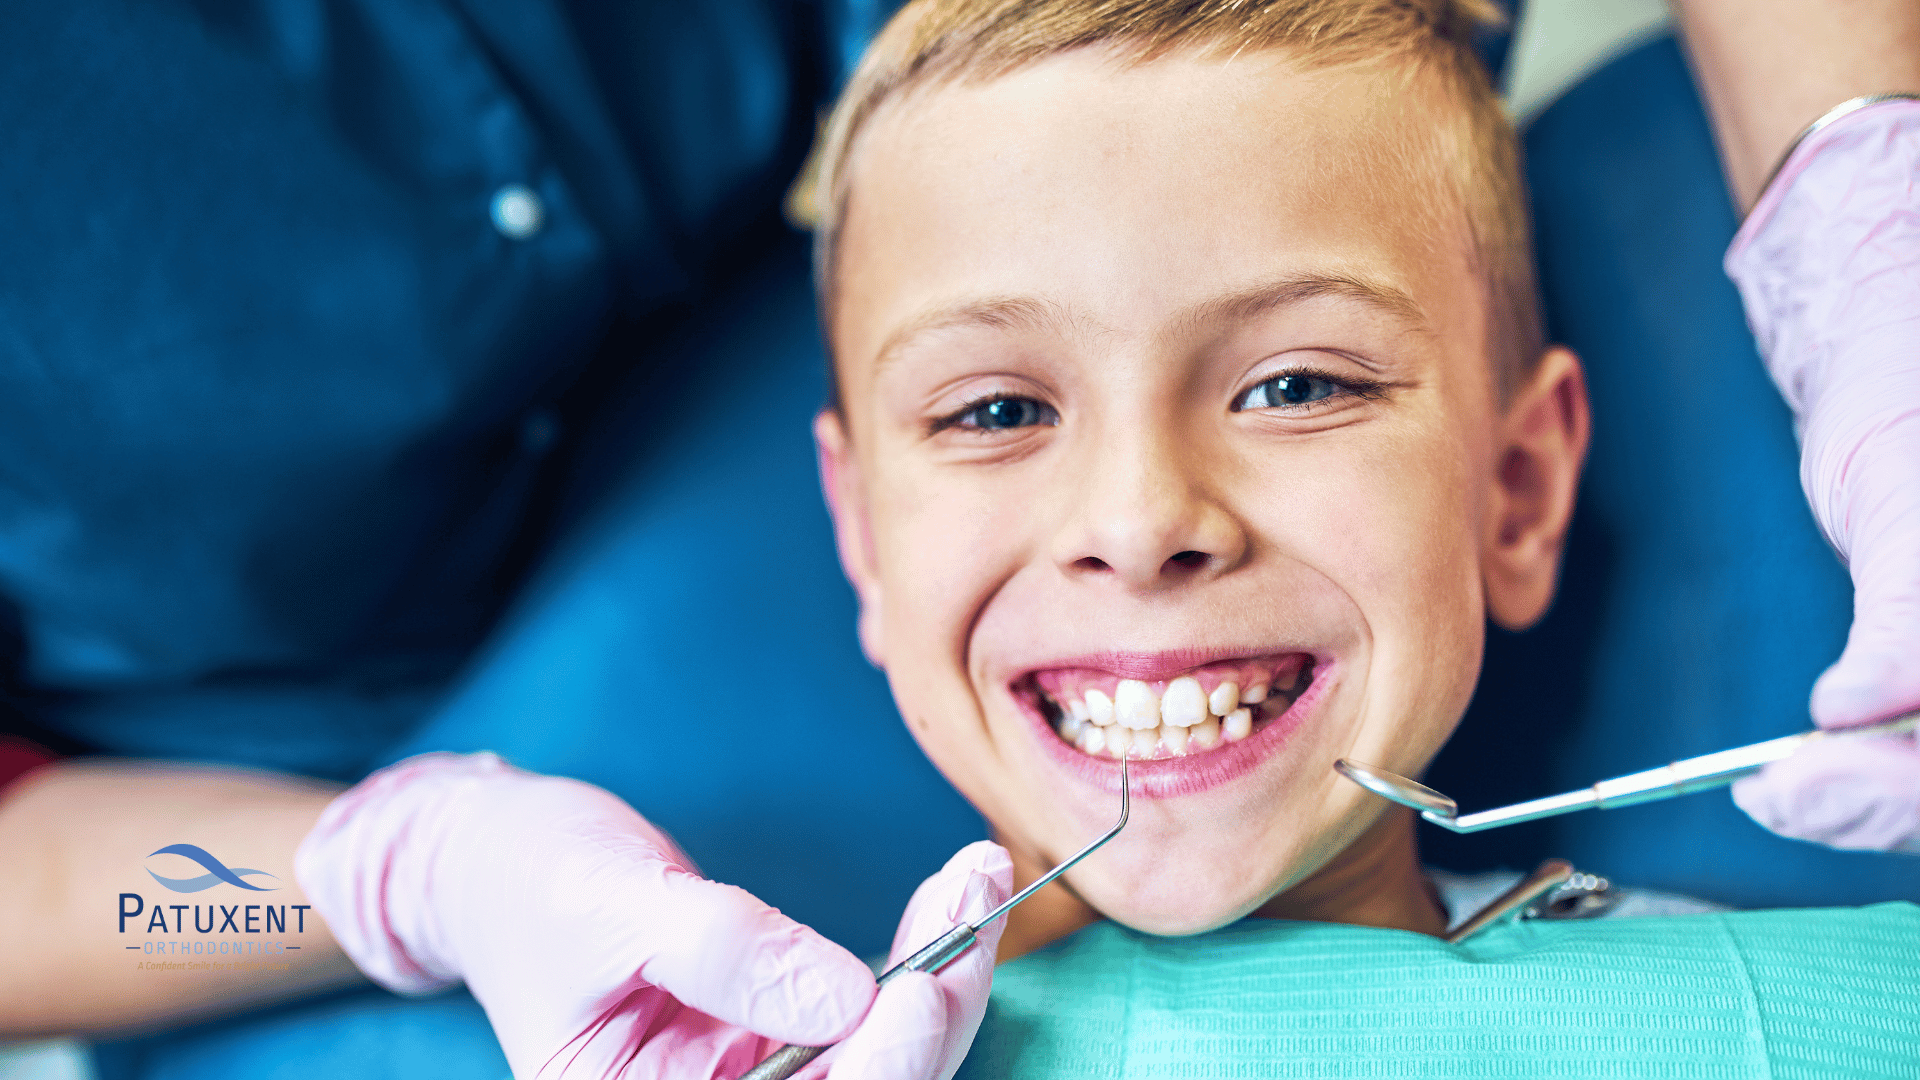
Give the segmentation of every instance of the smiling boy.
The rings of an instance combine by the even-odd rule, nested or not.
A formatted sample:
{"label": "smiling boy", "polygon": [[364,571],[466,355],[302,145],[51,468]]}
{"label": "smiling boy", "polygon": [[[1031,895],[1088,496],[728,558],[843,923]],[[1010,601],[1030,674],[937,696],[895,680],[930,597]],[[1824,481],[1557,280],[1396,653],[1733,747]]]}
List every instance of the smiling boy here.
{"label": "smiling boy", "polygon": [[870,49],[827,129],[817,267],[837,394],[815,428],[840,554],[860,600],[859,635],[925,753],[987,817],[1024,885],[1110,826],[1123,758],[1129,760],[1133,815],[1122,834],[1010,916],[986,1021],[964,1067],[968,1076],[1910,1076],[1920,1053],[1920,909],[1905,903],[1850,910],[1732,913],[1674,898],[1615,906],[1677,916],[1507,923],[1458,945],[1440,940],[1464,894],[1443,895],[1419,864],[1412,817],[1338,777],[1331,764],[1346,756],[1417,777],[1458,724],[1479,676],[1486,622],[1525,628],[1550,604],[1590,426],[1580,363],[1542,337],[1515,138],[1468,43],[1486,6],[1460,0],[923,0],[906,6]]}
{"label": "smiling boy", "polygon": [[1070,887],[1015,913],[1000,954],[1017,955],[1103,916],[1157,935],[1201,932],[1253,913],[1441,933],[1447,921],[1417,862],[1411,820],[1336,777],[1332,761],[1349,756],[1417,776],[1449,735],[1475,686],[1486,620],[1523,628],[1548,605],[1588,430],[1581,370],[1571,353],[1541,343],[1513,136],[1467,43],[1475,4],[993,3],[910,4],[870,51],[831,128],[820,272],[840,396],[816,427],[843,559],[861,600],[860,636],[928,755],[991,822],[1029,880],[1112,820],[1120,753],[1134,757],[1135,811],[1126,833],[1066,878]]}

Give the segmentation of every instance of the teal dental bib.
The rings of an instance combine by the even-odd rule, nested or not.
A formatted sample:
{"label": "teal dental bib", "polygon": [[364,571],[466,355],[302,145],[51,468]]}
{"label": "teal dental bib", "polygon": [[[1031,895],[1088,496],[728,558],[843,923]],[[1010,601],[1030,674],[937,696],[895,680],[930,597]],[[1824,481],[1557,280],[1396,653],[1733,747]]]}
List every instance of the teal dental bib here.
{"label": "teal dental bib", "polygon": [[998,968],[987,1016],[960,1076],[964,1080],[1010,1077],[1611,1078],[1709,1080],[1920,1076],[1920,906],[1888,902],[1859,909],[1779,910],[1612,920],[1509,923],[1458,946],[1415,933],[1341,925],[1248,919],[1206,935],[1160,939],[1103,922]]}

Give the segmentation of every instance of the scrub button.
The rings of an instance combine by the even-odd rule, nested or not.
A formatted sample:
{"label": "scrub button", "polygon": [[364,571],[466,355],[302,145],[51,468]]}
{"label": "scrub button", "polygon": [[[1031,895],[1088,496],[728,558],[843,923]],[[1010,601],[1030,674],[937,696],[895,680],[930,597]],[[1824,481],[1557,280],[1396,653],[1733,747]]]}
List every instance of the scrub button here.
{"label": "scrub button", "polygon": [[537,234],[544,226],[545,212],[543,203],[534,191],[522,184],[510,184],[500,188],[493,196],[490,209],[491,219],[498,233],[511,240],[527,240]]}

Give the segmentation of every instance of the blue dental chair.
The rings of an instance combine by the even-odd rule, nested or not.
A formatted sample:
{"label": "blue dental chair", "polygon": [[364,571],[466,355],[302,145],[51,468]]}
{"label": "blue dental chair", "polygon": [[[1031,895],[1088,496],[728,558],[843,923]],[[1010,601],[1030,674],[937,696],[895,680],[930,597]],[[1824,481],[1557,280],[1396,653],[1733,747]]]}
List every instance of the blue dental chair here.
{"label": "blue dental chair", "polygon": [[[985,827],[921,756],[892,708],[884,679],[861,658],[814,471],[808,423],[825,394],[804,237],[767,227],[737,248],[703,295],[625,333],[651,360],[596,388],[550,514],[557,523],[497,628],[440,698],[367,720],[359,744],[315,754],[350,774],[424,750],[494,750],[527,769],[573,775],[617,792],[671,833],[709,875],[744,887],[865,956],[884,952],[911,888]],[[1697,97],[1674,43],[1662,39],[1615,60],[1544,113],[1526,135],[1549,329],[1587,362],[1596,433],[1557,604],[1541,626],[1523,635],[1493,633],[1479,695],[1429,779],[1471,809],[1542,795],[1662,761],[1800,730],[1811,680],[1840,649],[1850,615],[1848,578],[1815,531],[1797,484],[1797,455],[1787,413],[1760,366],[1719,259],[1736,225]],[[1470,837],[1423,835],[1428,860],[1455,871],[1525,866],[1554,854],[1617,880],[1745,906],[1793,906],[1920,898],[1920,860],[1833,852],[1767,835],[1717,794],[1581,815]],[[477,1005],[462,992],[414,1002],[366,989],[94,1048],[106,1080],[501,1077],[507,1071]],[[165,725],[146,716],[138,730],[103,719],[73,734],[116,751],[167,754]],[[288,766],[240,740],[193,743],[182,734],[176,756]],[[740,705],[737,716],[694,707],[715,686]],[[662,707],[677,687],[689,704]]]}

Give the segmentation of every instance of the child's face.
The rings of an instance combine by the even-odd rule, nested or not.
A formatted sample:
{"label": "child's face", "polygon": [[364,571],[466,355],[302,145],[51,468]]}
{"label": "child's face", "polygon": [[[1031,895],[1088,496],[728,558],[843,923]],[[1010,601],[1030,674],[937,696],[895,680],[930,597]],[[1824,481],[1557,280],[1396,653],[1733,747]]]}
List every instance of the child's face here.
{"label": "child's face", "polygon": [[[923,748],[1017,852],[1038,866],[1067,855],[1111,825],[1117,810],[1118,752],[1133,753],[1133,820],[1119,838],[1068,876],[1074,890],[1108,916],[1150,932],[1193,932],[1235,919],[1313,872],[1375,821],[1384,806],[1332,772],[1342,756],[1417,775],[1449,734],[1475,686],[1489,599],[1502,622],[1529,622],[1546,602],[1565,513],[1537,502],[1569,501],[1579,453],[1541,473],[1520,419],[1498,407],[1485,340],[1487,302],[1461,213],[1406,165],[1436,126],[1420,81],[1384,68],[1298,72],[1270,53],[1221,62],[1173,57],[1126,69],[1094,50],[1059,56],[989,82],[939,88],[882,110],[855,154],[832,326],[844,406],[818,429],[844,556],[863,603],[861,634]],[[1576,366],[1559,353],[1541,371],[1582,423]],[[1237,716],[1224,682],[1262,701]]]}

